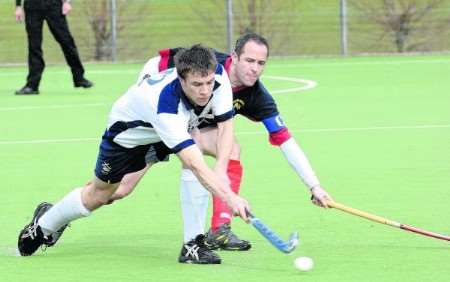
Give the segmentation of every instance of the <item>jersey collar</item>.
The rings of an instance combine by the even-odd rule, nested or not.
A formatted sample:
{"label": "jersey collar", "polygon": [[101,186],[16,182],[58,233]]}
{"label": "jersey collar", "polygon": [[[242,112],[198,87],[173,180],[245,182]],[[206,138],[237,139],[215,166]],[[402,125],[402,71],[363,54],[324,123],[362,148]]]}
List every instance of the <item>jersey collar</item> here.
{"label": "jersey collar", "polygon": [[[182,89],[181,84],[179,80],[179,78],[177,78],[176,91],[176,95],[178,95],[186,108],[188,110],[194,109],[194,111],[196,114],[202,112],[205,106],[199,106],[192,103],[188,98]],[[214,86],[213,91],[215,91],[220,85],[221,84],[216,81]],[[214,93],[213,92],[209,100],[208,99],[208,103],[210,102],[214,95]]]}

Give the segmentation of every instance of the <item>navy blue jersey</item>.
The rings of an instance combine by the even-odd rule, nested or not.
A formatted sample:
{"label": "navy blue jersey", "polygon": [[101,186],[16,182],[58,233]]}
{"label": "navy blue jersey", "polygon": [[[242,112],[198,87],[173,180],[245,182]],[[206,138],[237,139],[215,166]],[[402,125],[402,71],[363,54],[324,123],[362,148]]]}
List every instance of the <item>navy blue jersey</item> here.
{"label": "navy blue jersey", "polygon": [[[260,80],[258,80],[252,87],[242,87],[237,89],[233,89],[233,100],[234,114],[240,114],[254,121],[261,121],[279,115],[279,113],[275,101],[263,85]],[[175,66],[174,59],[175,54],[181,49],[179,48],[175,48],[171,49],[160,50],[161,60],[159,66],[159,70],[161,71],[167,68],[171,68]],[[215,51],[216,57],[219,63],[223,65],[228,72],[229,66],[231,62],[231,57],[230,55]],[[201,126],[214,124],[215,122],[211,121]]]}

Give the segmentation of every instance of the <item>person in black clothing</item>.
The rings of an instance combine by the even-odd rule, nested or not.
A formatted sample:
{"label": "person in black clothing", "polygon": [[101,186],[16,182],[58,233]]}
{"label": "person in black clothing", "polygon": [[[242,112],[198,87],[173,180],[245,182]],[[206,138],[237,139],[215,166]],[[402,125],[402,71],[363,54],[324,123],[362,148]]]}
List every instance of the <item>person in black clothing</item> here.
{"label": "person in black clothing", "polygon": [[42,45],[42,31],[44,19],[47,23],[49,28],[55,39],[60,45],[63,51],[65,58],[71,69],[73,77],[74,87],[78,87],[89,88],[93,86],[93,83],[84,77],[84,70],[73,38],[69,30],[66,16],[72,8],[69,0],[24,0],[23,9],[21,5],[22,0],[16,0],[16,7],[15,16],[17,21],[21,22],[25,19],[25,23],[28,40],[28,63],[29,71],[26,85],[22,88],[16,91],[15,94],[22,95],[39,94],[39,85],[45,65],[43,58]]}

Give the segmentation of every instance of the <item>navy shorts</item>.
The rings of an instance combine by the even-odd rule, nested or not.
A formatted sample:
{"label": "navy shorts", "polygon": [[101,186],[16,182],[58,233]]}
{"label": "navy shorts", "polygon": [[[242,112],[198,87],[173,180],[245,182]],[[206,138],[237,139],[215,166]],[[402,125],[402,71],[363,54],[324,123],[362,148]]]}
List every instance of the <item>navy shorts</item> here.
{"label": "navy shorts", "polygon": [[95,174],[101,180],[108,183],[117,183],[121,181],[125,174],[131,173],[141,170],[150,162],[154,163],[155,162],[167,160],[169,155],[171,154],[171,150],[162,142],[154,143],[155,144],[142,145],[132,148],[125,148],[115,143],[110,139],[104,136],[100,145],[99,152],[96,163]]}
{"label": "navy shorts", "polygon": [[162,142],[158,142],[158,143],[151,144],[145,156],[145,160],[147,164],[160,162],[163,161],[168,161],[169,159],[169,155],[172,153],[170,149]]}

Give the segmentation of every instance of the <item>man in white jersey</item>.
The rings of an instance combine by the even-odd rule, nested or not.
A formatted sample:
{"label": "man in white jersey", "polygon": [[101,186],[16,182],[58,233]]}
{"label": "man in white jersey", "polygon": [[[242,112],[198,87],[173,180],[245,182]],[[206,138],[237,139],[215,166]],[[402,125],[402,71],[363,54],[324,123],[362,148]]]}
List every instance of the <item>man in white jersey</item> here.
{"label": "man in white jersey", "polygon": [[[231,152],[232,136],[232,117],[231,86],[224,68],[217,61],[211,49],[199,45],[195,45],[189,49],[182,50],[176,58],[175,69],[168,69],[161,73],[147,77],[131,87],[114,105],[110,113],[107,128],[103,135],[93,179],[83,187],[75,189],[54,205],[43,202],[35,210],[32,221],[19,233],[18,248],[22,256],[31,256],[41,245],[53,246],[59,238],[67,225],[73,220],[90,215],[92,211],[106,204],[119,186],[124,175],[142,170],[146,165],[145,155],[149,152],[154,152],[159,159],[163,159],[170,153],[176,153],[185,167],[192,171],[208,191],[222,199],[236,215],[247,221],[246,211],[249,207],[247,201],[233,193],[227,183],[216,173],[207,166],[200,151],[190,135],[190,130],[194,129],[207,114],[219,122],[226,122],[228,130],[224,132],[225,145]],[[204,235],[200,235],[183,245],[179,262],[208,263],[221,263],[220,257],[204,246]]]}
{"label": "man in white jersey", "polygon": [[[275,101],[259,79],[262,74],[269,55],[269,45],[266,39],[258,34],[250,33],[242,35],[237,41],[234,52],[230,54],[215,52],[216,58],[225,68],[230,78],[233,92],[234,114],[244,116],[254,122],[258,122],[266,128],[269,134],[269,140],[272,145],[280,148],[284,156],[306,186],[311,194],[312,203],[318,206],[326,208],[326,201],[333,199],[321,185],[304,152],[289,133],[287,126],[283,123]],[[204,233],[204,226],[209,198],[208,193],[204,192],[201,184],[189,170],[184,169],[182,173],[180,194],[184,225],[184,238],[186,242],[198,234]],[[231,213],[226,204],[213,196],[213,209],[211,221],[211,227],[207,234],[206,244],[211,249],[219,248],[224,250],[243,251],[250,249],[250,242],[238,238],[231,229]],[[200,130],[193,137],[200,148],[206,155],[219,156],[219,150],[217,146],[219,125],[212,119],[205,119],[199,126]],[[161,50],[158,56],[151,59],[146,63],[139,76],[139,80],[148,75],[163,71],[174,64],[173,59],[179,48]],[[229,162],[224,164],[230,183],[231,189],[238,195],[243,171],[240,159],[240,145],[234,142]],[[131,193],[148,168],[129,174],[124,179],[111,200],[118,200]]]}

